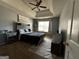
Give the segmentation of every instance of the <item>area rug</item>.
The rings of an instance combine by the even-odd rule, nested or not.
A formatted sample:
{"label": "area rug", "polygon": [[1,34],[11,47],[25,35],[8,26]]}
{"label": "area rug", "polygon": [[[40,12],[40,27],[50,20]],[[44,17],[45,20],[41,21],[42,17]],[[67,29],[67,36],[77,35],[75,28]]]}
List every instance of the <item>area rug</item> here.
{"label": "area rug", "polygon": [[43,57],[47,59],[52,59],[52,55],[50,51],[51,51],[51,42],[45,41],[40,45],[38,46],[33,46],[28,50],[34,53]]}

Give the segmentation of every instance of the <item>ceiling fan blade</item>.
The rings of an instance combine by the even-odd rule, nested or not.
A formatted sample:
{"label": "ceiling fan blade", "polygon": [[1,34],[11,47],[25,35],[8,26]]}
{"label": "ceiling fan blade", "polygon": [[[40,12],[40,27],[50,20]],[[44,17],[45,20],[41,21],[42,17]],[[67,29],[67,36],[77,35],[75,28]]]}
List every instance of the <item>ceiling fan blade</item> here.
{"label": "ceiling fan blade", "polygon": [[39,2],[41,5],[42,1],[42,0],[40,0]]}
{"label": "ceiling fan blade", "polygon": [[35,6],[36,6],[36,5],[32,3],[28,3]]}
{"label": "ceiling fan blade", "polygon": [[40,10],[37,6],[38,11],[40,11]]}
{"label": "ceiling fan blade", "polygon": [[36,6],[39,6],[42,2],[42,0],[41,0],[37,2]]}
{"label": "ceiling fan blade", "polygon": [[31,9],[33,10],[38,7],[34,7],[34,8]]}
{"label": "ceiling fan blade", "polygon": [[48,8],[45,6],[38,6],[42,8]]}

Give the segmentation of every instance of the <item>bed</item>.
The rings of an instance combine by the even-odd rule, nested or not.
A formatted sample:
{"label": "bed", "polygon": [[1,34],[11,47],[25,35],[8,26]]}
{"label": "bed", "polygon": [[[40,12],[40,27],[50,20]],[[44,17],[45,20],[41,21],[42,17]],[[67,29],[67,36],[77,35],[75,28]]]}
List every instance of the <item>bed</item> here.
{"label": "bed", "polygon": [[45,35],[45,33],[43,32],[23,32],[22,34],[21,32],[20,39],[20,40],[25,42],[30,43],[35,45],[39,45],[42,41],[43,42]]}

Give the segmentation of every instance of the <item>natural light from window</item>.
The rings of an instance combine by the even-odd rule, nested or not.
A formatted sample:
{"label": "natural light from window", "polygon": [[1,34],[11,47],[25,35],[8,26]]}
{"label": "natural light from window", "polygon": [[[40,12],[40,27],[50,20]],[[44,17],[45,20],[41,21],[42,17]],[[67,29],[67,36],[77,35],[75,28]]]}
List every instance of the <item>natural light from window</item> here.
{"label": "natural light from window", "polygon": [[49,26],[49,21],[39,21],[38,24],[38,31],[48,32]]}

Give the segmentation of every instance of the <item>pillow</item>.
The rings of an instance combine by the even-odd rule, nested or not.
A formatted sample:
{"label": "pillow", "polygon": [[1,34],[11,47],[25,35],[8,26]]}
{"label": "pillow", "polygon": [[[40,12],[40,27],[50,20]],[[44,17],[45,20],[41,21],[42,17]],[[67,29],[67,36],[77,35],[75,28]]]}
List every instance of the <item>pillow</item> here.
{"label": "pillow", "polygon": [[25,32],[29,32],[29,30],[28,29],[24,29]]}
{"label": "pillow", "polygon": [[28,29],[29,32],[31,32],[31,29]]}
{"label": "pillow", "polygon": [[24,29],[19,29],[20,34],[21,33],[25,33]]}
{"label": "pillow", "polygon": [[24,29],[25,32],[28,32],[26,31],[28,30]]}

